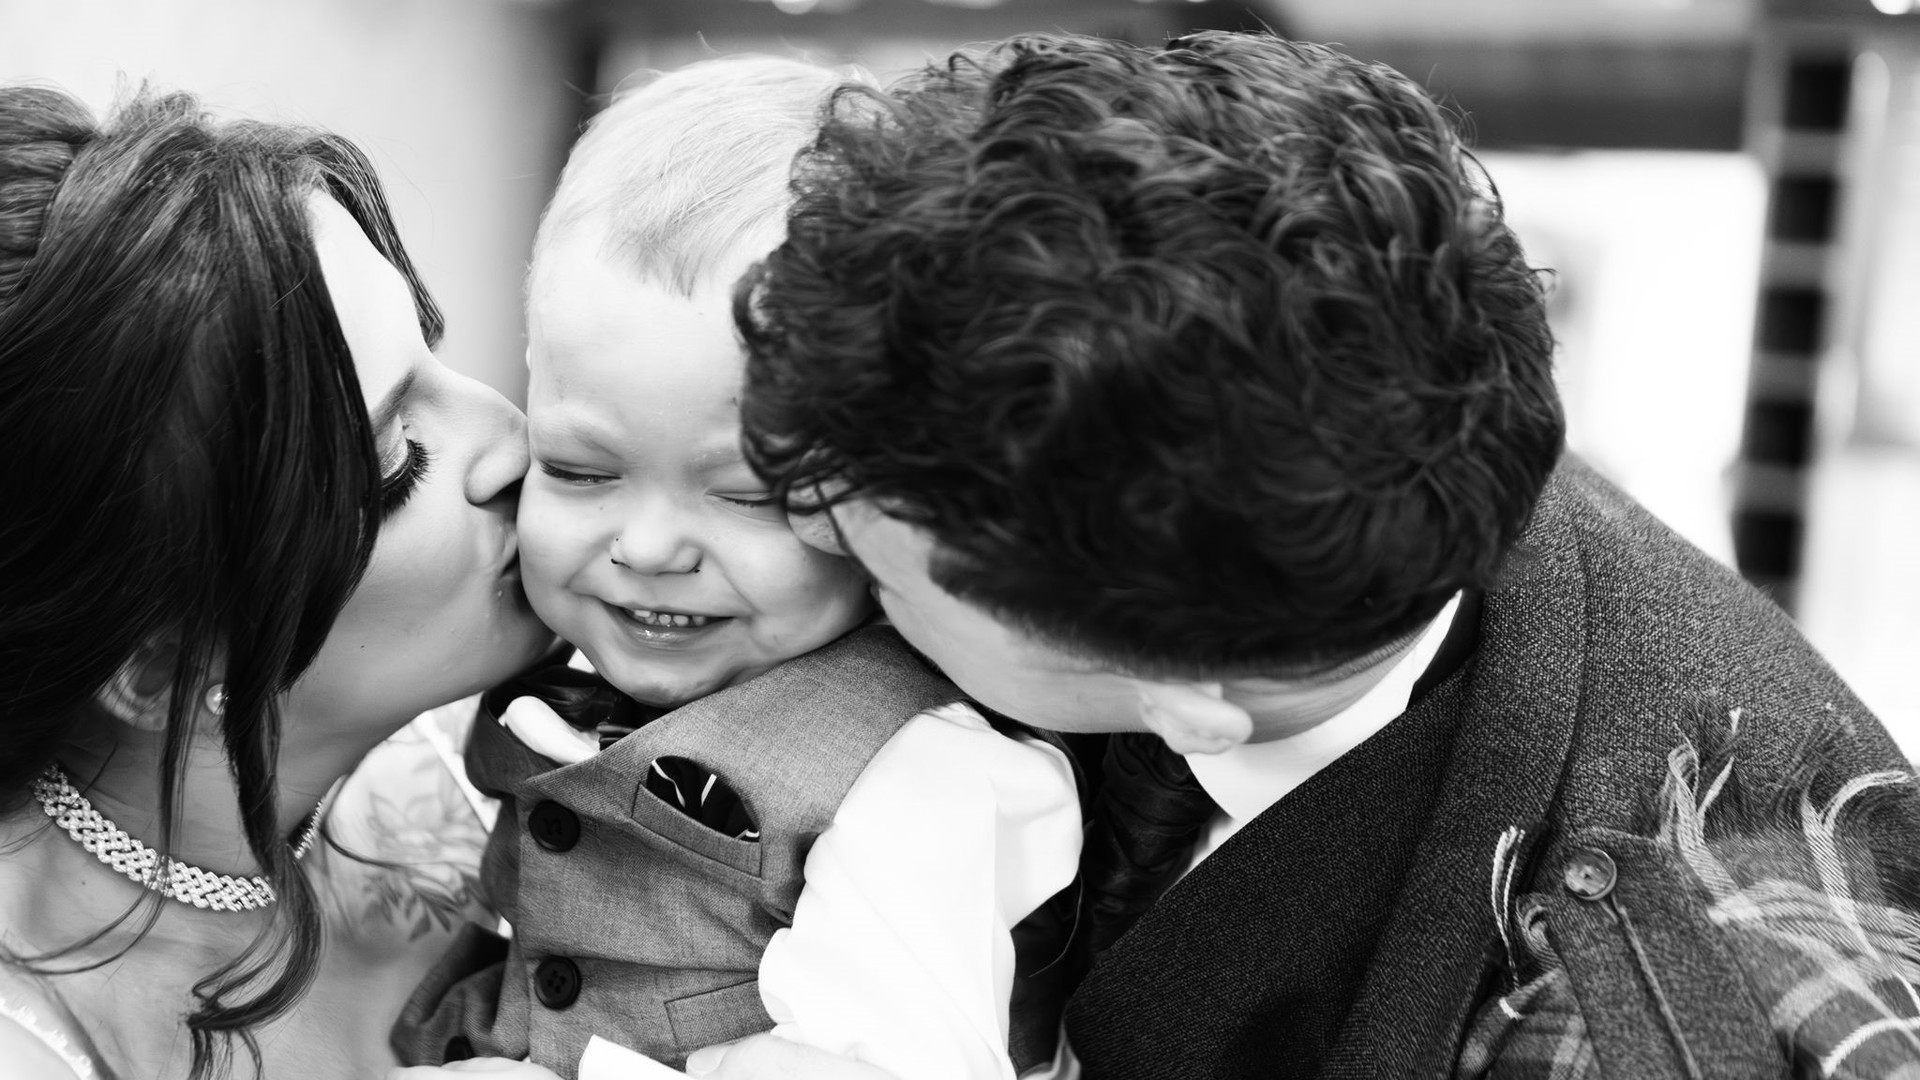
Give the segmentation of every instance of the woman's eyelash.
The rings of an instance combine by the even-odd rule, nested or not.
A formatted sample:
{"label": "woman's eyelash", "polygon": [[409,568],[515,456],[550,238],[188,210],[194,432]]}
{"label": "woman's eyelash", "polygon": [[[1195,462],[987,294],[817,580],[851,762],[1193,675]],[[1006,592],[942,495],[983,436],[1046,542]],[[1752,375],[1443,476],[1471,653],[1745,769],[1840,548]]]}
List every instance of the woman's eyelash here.
{"label": "woman's eyelash", "polygon": [[431,462],[430,452],[419,442],[408,438],[406,459],[393,475],[381,478],[380,495],[382,517],[388,516],[399,510],[407,502],[429,470]]}
{"label": "woman's eyelash", "polygon": [[772,505],[775,500],[771,492],[759,496],[719,495],[724,501],[745,507],[754,508],[764,508]]}

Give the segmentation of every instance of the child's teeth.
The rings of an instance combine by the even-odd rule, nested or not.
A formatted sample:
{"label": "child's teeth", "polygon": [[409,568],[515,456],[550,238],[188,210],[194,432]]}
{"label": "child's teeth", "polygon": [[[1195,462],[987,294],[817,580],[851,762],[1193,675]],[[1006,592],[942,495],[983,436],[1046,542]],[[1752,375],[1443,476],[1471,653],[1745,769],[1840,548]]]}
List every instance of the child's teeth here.
{"label": "child's teeth", "polygon": [[629,609],[629,614],[638,621],[648,625],[660,627],[685,628],[704,626],[713,621],[713,617],[660,612],[643,609]]}

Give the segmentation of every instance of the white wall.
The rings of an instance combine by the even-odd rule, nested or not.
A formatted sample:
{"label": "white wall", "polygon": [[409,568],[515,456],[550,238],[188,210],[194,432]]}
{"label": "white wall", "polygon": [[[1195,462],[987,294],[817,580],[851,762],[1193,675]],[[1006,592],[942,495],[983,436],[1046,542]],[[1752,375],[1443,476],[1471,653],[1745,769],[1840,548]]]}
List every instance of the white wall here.
{"label": "white wall", "polygon": [[1554,270],[1550,308],[1558,345],[1558,373],[1568,413],[1569,444],[1693,543],[1724,562],[1732,562],[1730,469],[1738,453],[1751,343],[1765,205],[1765,179],[1756,161],[1741,153],[1587,152],[1554,155],[1498,153],[1482,155],[1532,263]]}
{"label": "white wall", "polygon": [[443,358],[521,400],[524,380],[520,281],[534,225],[571,133],[578,94],[566,87],[564,20],[554,5],[522,0],[0,0],[0,82],[46,82],[73,91],[98,109],[112,102],[119,88],[145,79],[159,87],[194,91],[219,113],[315,124],[349,136],[371,155],[387,185],[403,237],[449,318]]}

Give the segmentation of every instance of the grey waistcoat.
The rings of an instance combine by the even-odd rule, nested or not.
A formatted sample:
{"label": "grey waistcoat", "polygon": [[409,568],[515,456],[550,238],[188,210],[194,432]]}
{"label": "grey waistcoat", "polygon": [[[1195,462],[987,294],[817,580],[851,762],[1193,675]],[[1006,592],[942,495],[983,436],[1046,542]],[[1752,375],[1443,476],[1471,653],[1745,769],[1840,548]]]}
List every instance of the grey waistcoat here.
{"label": "grey waistcoat", "polygon": [[[697,1048],[772,1028],[757,989],[757,966],[773,932],[791,922],[807,853],[873,755],[915,714],[962,697],[956,688],[913,656],[890,628],[868,627],[756,677],[663,715],[586,761],[556,769],[483,715],[468,751],[468,769],[476,785],[504,801],[482,868],[486,892],[514,929],[511,942],[471,927],[415,993],[394,1031],[394,1046],[406,1063],[434,1063],[471,1054],[526,1057],[571,1078],[590,1035],[607,1037],[677,1068]],[[655,797],[642,783],[650,761],[673,754],[707,766],[739,793],[761,829],[758,843],[721,835]],[[528,818],[568,815],[578,823],[577,839],[560,851],[536,842]]]}

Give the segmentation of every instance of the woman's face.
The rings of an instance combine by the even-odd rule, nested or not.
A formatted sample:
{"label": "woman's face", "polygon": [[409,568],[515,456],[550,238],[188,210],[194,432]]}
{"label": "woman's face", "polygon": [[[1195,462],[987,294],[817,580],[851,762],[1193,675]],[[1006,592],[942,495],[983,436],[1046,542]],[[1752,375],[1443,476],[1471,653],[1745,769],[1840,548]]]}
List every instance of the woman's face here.
{"label": "woman's face", "polygon": [[522,414],[495,391],[438,363],[424,340],[407,282],[377,251],[348,212],[330,197],[312,199],[314,241],[325,281],[366,398],[388,508],[369,568],[340,614],[315,662],[283,702],[286,738],[309,752],[330,741],[365,746],[389,734],[417,713],[485,688],[531,663],[554,643],[550,633],[531,612],[520,583],[515,521],[518,485],[528,466]]}

